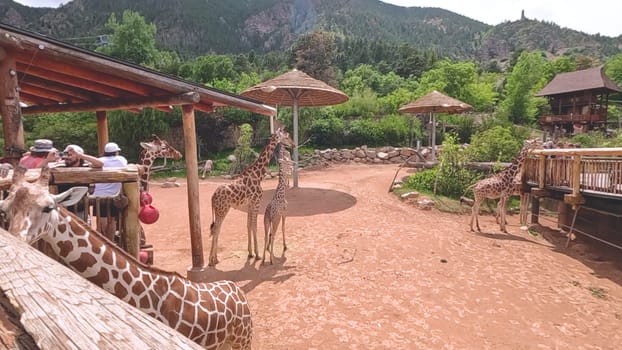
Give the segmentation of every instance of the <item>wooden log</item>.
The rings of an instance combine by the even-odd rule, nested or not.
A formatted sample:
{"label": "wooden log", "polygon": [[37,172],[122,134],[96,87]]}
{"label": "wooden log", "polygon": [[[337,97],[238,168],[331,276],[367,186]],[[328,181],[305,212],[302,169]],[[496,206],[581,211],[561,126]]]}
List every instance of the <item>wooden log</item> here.
{"label": "wooden log", "polygon": [[19,318],[23,327],[34,340],[40,349],[186,349],[202,349],[198,345],[161,322],[110,294],[6,232],[0,228],[0,288],[10,302],[14,310],[20,313]]}
{"label": "wooden log", "polygon": [[128,205],[125,212],[125,233],[124,238],[125,240],[124,245],[127,252],[138,259],[140,248],[141,228],[138,216],[140,208],[139,189],[139,180],[132,182],[123,183],[123,193],[128,199]]}
{"label": "wooden log", "polygon": [[191,280],[197,282],[206,282],[208,277],[204,262],[200,217],[200,207],[199,188],[196,137],[195,118],[193,105],[182,105],[182,115],[184,136],[187,182],[190,233],[191,243],[192,266],[187,273],[187,277]]}
{"label": "wooden log", "polygon": [[22,154],[17,150],[24,150],[24,134],[21,116],[21,108],[19,102],[19,90],[18,86],[16,65],[14,53],[5,49],[0,47],[0,71],[2,74],[2,79],[0,79],[0,114],[2,117],[4,144],[5,148],[3,153],[4,157],[11,159],[15,166]]}
{"label": "wooden log", "polygon": [[[54,185],[59,184],[111,183],[112,182],[131,182],[139,180],[138,168],[131,165],[125,168],[117,168],[101,169],[82,167],[75,167],[67,168],[61,167],[51,169],[51,177],[50,184]],[[29,169],[25,175],[26,180],[31,182],[36,180],[40,174],[40,169]],[[7,190],[11,185],[12,169],[6,178],[0,178],[0,189]]]}
{"label": "wooden log", "polygon": [[99,154],[103,154],[105,145],[109,142],[109,136],[107,118],[107,112],[104,110],[96,111],[97,125],[98,147]]}

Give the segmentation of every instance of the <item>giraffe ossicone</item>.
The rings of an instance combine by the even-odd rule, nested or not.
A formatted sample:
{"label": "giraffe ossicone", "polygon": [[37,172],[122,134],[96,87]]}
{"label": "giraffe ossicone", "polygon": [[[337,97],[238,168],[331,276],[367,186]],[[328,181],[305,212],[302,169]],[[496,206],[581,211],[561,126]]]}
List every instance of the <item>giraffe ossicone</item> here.
{"label": "giraffe ossicone", "polygon": [[241,173],[239,177],[230,183],[224,184],[218,187],[214,192],[211,199],[212,207],[212,223],[210,227],[212,241],[208,265],[215,266],[218,262],[217,253],[218,239],[222,224],[230,208],[243,209],[247,209],[248,257],[259,259],[257,236],[257,217],[263,192],[261,185],[266,169],[275,150],[278,145],[289,147],[293,147],[294,144],[288,133],[280,128],[273,134],[261,153],[255,161]]}
{"label": "giraffe ossicone", "polygon": [[6,199],[0,202],[0,209],[9,221],[9,232],[32,244],[40,238],[48,243],[64,264],[85,278],[126,302],[168,325],[207,349],[219,349],[226,346],[235,349],[251,349],[252,325],[251,312],[244,292],[232,281],[219,281],[208,283],[194,283],[173,272],[168,272],[144,265],[60,205],[68,203],[80,193],[73,189],[58,195],[51,195],[48,188],[49,168],[43,168],[38,182],[29,183],[24,180],[25,168],[19,168],[14,171],[13,185]]}

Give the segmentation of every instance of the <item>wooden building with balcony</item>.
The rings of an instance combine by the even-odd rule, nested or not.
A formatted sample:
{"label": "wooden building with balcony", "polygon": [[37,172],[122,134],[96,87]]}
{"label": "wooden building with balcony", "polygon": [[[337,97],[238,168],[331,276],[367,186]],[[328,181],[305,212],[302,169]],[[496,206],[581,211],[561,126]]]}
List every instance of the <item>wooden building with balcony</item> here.
{"label": "wooden building with balcony", "polygon": [[605,127],[607,122],[607,113],[610,94],[618,93],[622,91],[605,73],[603,66],[571,72],[557,74],[552,81],[535,95],[548,98],[550,105],[550,114],[540,116],[539,121],[542,128],[555,136],[561,133],[574,134]]}

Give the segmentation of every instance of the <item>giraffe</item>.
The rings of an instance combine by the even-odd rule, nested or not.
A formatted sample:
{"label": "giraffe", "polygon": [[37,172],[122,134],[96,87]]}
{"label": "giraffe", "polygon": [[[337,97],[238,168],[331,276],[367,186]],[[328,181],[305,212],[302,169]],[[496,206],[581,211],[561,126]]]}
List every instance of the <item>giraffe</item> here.
{"label": "giraffe", "polygon": [[[211,199],[212,203],[212,223],[210,227],[212,239],[209,261],[208,266],[214,266],[218,263],[217,252],[218,237],[220,233],[222,223],[230,208],[242,209],[246,208],[248,213],[247,218],[248,246],[248,258],[254,257],[259,258],[257,239],[257,217],[262,196],[263,191],[261,187],[261,182],[266,172],[266,168],[278,144],[290,147],[294,145],[288,133],[279,128],[275,132],[270,139],[257,159],[247,168],[243,171],[237,179],[230,183],[220,185],[214,192]],[[251,242],[251,236],[252,234],[253,242]]]}
{"label": "giraffe", "polygon": [[264,264],[266,251],[269,249],[270,255],[270,264],[273,264],[273,250],[274,236],[278,229],[279,221],[283,222],[281,224],[283,239],[283,253],[287,250],[285,239],[285,223],[287,207],[288,203],[285,197],[285,192],[289,185],[289,178],[293,169],[293,163],[288,150],[282,149],[278,159],[279,167],[278,183],[273,197],[266,208],[264,216],[264,227],[265,231],[264,248],[262,260],[262,264]]}
{"label": "giraffe", "polygon": [[9,220],[9,232],[29,243],[42,239],[48,243],[64,264],[88,280],[178,331],[192,340],[208,349],[217,349],[226,346],[236,349],[251,349],[252,325],[251,312],[244,292],[232,281],[219,281],[208,283],[194,283],[173,272],[168,272],[144,265],[61,206],[69,204],[86,191],[86,187],[75,187],[58,195],[50,194],[48,188],[49,168],[43,168],[38,182],[30,183],[24,181],[25,168],[17,168],[13,176],[13,185],[7,199],[0,202],[0,210]]}
{"label": "giraffe", "polygon": [[506,203],[508,198],[514,193],[516,186],[515,181],[516,177],[519,172],[523,162],[529,151],[540,144],[535,140],[526,140],[519,154],[507,168],[500,172],[492,176],[479,181],[468,187],[473,189],[474,197],[474,203],[472,207],[472,213],[470,221],[470,227],[473,232],[473,220],[476,224],[477,230],[481,232],[478,220],[479,208],[482,201],[487,198],[494,199],[499,198],[497,209],[497,221],[502,231],[507,233],[506,226]]}
{"label": "giraffe", "polygon": [[138,164],[143,166],[144,171],[141,175],[141,190],[146,191],[148,190],[148,182],[150,175],[152,166],[156,158],[165,158],[163,159],[171,158],[175,160],[181,159],[182,155],[178,150],[169,145],[167,141],[161,139],[156,135],[152,135],[152,142],[139,142],[143,149],[140,154]]}

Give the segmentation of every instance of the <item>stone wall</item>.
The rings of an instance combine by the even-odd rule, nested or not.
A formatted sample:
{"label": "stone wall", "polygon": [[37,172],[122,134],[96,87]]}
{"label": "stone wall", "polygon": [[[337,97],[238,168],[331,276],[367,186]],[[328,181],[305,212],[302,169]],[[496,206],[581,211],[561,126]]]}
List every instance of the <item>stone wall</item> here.
{"label": "stone wall", "polygon": [[[428,162],[432,161],[432,152],[431,148],[420,148],[418,151],[412,148],[404,147],[393,147],[389,146],[374,148],[363,146],[352,149],[336,149],[314,150],[313,156],[309,158],[300,157],[300,166],[303,167],[323,165],[327,165],[333,163],[351,163],[384,164],[401,164],[410,158],[410,162]],[[437,155],[439,150],[437,146]]]}

